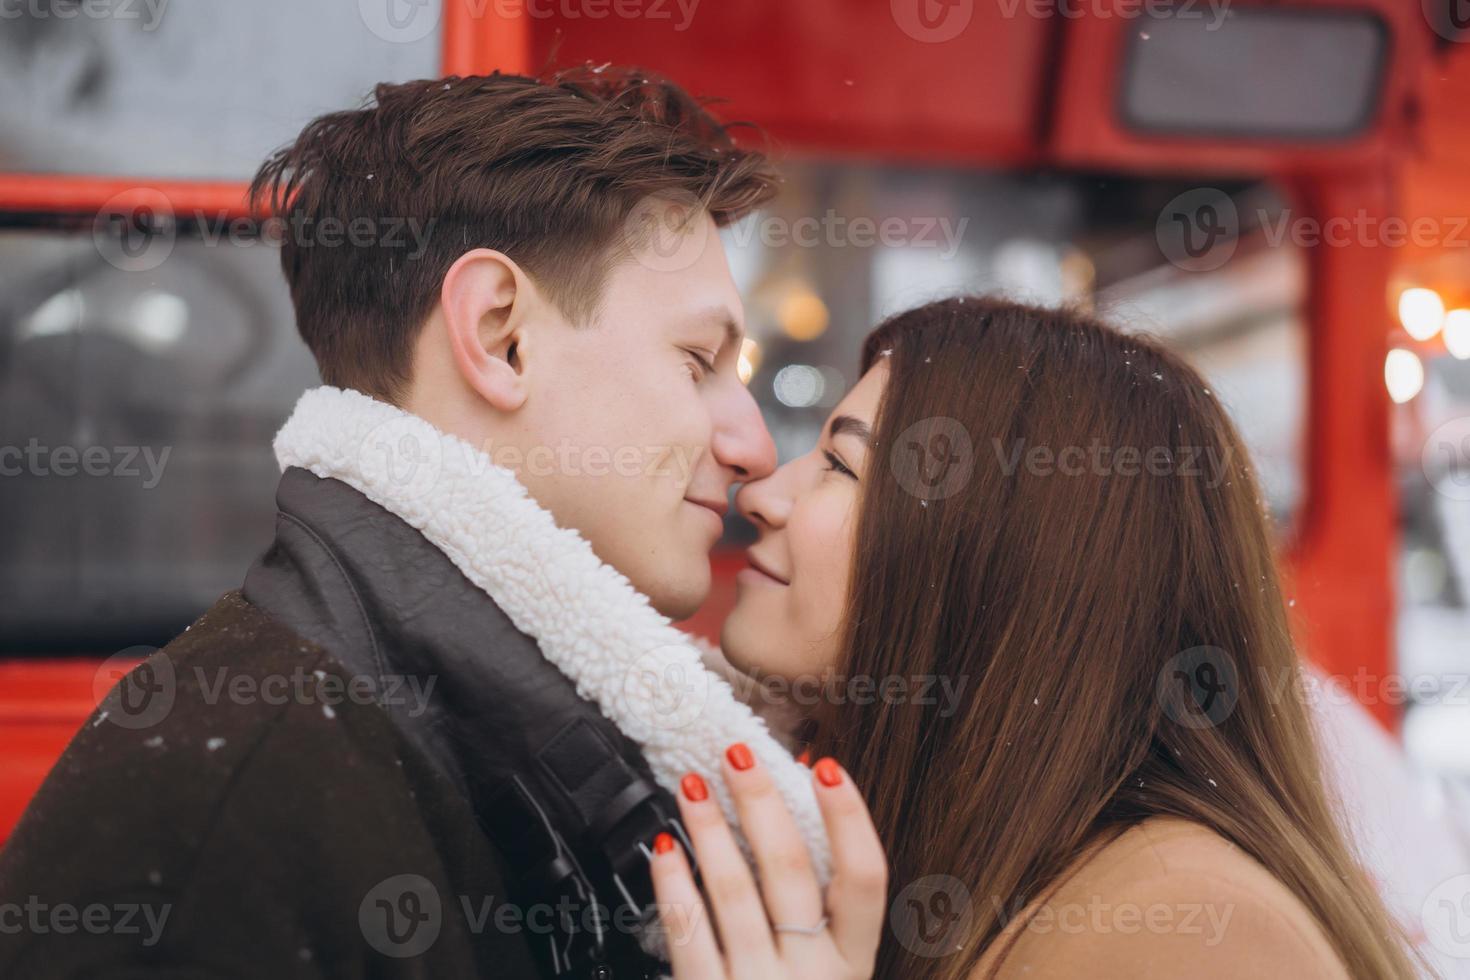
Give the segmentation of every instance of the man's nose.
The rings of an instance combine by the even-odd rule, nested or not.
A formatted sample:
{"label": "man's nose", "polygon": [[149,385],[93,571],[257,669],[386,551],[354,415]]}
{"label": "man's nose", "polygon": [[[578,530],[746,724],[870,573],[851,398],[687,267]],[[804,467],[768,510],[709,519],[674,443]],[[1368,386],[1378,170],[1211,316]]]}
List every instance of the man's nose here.
{"label": "man's nose", "polygon": [[723,401],[718,415],[711,444],[712,454],[718,463],[733,470],[740,481],[761,480],[775,471],[777,458],[776,449],[753,396],[743,384]]}

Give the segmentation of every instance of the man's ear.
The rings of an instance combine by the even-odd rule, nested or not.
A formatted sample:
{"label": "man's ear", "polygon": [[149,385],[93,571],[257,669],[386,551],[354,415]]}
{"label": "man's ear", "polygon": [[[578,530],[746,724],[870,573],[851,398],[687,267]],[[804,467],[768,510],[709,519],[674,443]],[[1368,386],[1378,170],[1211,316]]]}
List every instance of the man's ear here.
{"label": "man's ear", "polygon": [[497,410],[510,413],[519,409],[528,395],[522,368],[526,344],[525,318],[528,308],[533,305],[530,284],[523,271],[501,252],[482,248],[463,253],[446,272],[441,289],[441,305],[455,364],[464,381]]}

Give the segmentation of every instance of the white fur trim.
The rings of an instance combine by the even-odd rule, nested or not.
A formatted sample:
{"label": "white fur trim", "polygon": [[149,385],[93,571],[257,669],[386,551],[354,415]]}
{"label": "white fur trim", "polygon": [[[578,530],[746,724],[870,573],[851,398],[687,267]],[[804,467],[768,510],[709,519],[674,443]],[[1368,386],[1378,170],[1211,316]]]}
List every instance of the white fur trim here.
{"label": "white fur trim", "polygon": [[772,776],[805,839],[823,888],[831,878],[829,844],[807,768],[797,762],[722,677],[706,668],[696,643],[657,612],[620,572],[599,560],[577,531],[557,527],[550,513],[536,503],[511,471],[496,465],[486,453],[398,408],[352,390],[322,387],[306,391],[273,443],[280,467],[304,467],[317,475],[341,480],[411,525],[448,556],[470,581],[488,594],[520,630],[536,639],[543,655],[575,684],[576,690],[639,745],[657,781],[674,795],[685,772],[697,772],[708,782],[750,859],[729,793],[720,776],[723,750],[742,740]]}

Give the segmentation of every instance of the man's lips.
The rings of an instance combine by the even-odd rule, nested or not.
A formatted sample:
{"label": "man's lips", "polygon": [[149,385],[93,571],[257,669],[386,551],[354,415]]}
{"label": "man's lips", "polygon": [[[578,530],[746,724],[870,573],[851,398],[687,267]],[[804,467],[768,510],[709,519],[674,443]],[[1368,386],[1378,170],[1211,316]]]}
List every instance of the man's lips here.
{"label": "man's lips", "polygon": [[766,565],[760,561],[752,551],[747,551],[746,556],[752,569],[764,576],[782,585],[790,585],[789,580],[777,574]]}
{"label": "man's lips", "polygon": [[698,506],[704,507],[712,511],[723,521],[728,510],[728,502],[724,497],[717,500],[709,499],[698,499],[685,497],[685,500]]}

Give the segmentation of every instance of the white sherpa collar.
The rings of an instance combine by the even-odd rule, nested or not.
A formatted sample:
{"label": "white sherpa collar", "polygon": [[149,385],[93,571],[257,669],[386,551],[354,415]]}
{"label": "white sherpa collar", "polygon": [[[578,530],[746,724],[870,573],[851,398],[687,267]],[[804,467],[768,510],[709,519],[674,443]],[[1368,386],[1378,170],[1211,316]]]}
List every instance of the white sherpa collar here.
{"label": "white sherpa collar", "polygon": [[673,795],[686,772],[698,772],[709,784],[750,858],[729,794],[720,776],[723,750],[741,740],[771,773],[808,845],[822,886],[830,879],[829,845],[806,768],[771,734],[764,720],[738,699],[727,681],[705,667],[695,642],[656,611],[620,572],[600,560],[576,531],[557,527],[551,514],[535,502],[511,471],[495,464],[487,453],[407,412],[353,390],[319,386],[304,393],[273,443],[281,469],[294,466],[345,482],[419,531],[502,609],[518,629],[535,639],[543,655],[575,684],[576,690],[639,745],[657,781]]}

